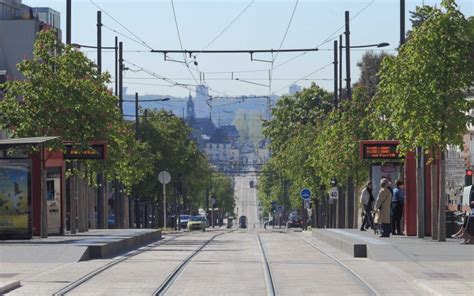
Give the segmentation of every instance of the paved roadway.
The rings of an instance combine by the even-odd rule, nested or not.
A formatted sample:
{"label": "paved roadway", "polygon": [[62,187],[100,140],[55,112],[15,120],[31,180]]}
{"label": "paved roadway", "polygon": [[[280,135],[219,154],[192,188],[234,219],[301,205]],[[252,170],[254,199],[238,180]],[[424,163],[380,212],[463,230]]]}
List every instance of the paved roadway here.
{"label": "paved roadway", "polygon": [[254,181],[254,184],[257,184],[257,176],[253,173],[247,173],[249,174],[239,175],[234,177],[235,207],[235,212],[238,219],[241,216],[246,216],[249,229],[250,228],[255,228],[259,222],[258,219],[258,203],[257,192],[256,188],[250,188],[250,181]]}
{"label": "paved roadway", "polygon": [[[197,231],[166,235],[164,240],[141,249],[141,252],[131,253],[129,257],[120,257],[104,260],[95,260],[66,264],[30,277],[22,281],[22,286],[7,295],[51,295],[68,286],[74,287],[66,295],[153,295],[161,286],[164,295],[409,295],[421,295],[428,294],[413,281],[403,276],[402,272],[387,265],[366,259],[356,259],[348,257],[322,245],[306,233],[292,231],[284,233],[252,228],[244,230],[236,229],[230,231],[223,228],[204,232]],[[266,262],[270,271],[268,274]],[[80,279],[86,279],[81,284]]]}

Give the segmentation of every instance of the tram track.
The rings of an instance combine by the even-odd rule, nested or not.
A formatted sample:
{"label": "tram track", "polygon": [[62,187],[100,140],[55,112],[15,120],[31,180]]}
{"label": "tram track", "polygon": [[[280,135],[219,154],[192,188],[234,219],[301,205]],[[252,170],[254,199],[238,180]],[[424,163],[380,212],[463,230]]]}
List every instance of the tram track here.
{"label": "tram track", "polygon": [[217,237],[226,233],[230,233],[229,232],[224,232],[218,233],[214,235],[202,244],[199,248],[192,252],[192,254],[187,257],[183,260],[181,262],[168,276],[162,284],[154,291],[152,295],[164,295],[173,285],[179,276],[183,273],[185,269],[194,257],[199,253],[211,242]]}
{"label": "tram track", "polygon": [[355,282],[359,284],[360,287],[367,291],[368,295],[370,295],[375,296],[380,294],[368,283],[358,274],[348,266],[334,256],[326,252],[311,242],[306,239],[293,234],[292,236],[296,237],[314,249],[318,251],[322,254],[324,255],[346,272]]}
{"label": "tram track", "polygon": [[259,233],[256,234],[258,241],[258,242],[262,256],[262,257],[264,261],[265,279],[267,291],[267,295],[272,296],[276,296],[277,292],[276,287],[274,283],[272,272],[270,264],[268,260],[267,253],[264,245]]}
{"label": "tram track", "polygon": [[59,290],[51,295],[58,296],[65,295],[87,282],[101,273],[109,269],[118,264],[158,246],[160,246],[172,241],[187,234],[181,234],[173,236],[169,239],[164,239],[135,251],[128,252],[127,254],[108,263],[100,267],[93,270],[82,277]]}

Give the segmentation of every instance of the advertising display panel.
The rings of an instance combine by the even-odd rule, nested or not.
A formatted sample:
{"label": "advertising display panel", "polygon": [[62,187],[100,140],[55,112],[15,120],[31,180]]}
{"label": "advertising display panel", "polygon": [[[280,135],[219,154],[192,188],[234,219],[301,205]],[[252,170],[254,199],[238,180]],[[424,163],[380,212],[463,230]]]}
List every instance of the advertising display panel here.
{"label": "advertising display panel", "polygon": [[32,234],[31,219],[31,192],[30,188],[31,168],[30,160],[2,160],[0,163],[0,239],[13,238],[31,238]]}

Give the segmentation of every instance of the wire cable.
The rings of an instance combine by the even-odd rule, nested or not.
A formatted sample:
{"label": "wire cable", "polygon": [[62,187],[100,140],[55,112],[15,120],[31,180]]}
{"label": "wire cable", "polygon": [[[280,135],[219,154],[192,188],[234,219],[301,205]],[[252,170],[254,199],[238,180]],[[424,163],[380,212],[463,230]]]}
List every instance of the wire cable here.
{"label": "wire cable", "polygon": [[[113,32],[118,35],[127,39],[135,43],[143,46],[142,42],[131,37],[117,30],[107,26],[108,25],[102,24],[103,27]],[[149,50],[145,52],[150,52]]]}
{"label": "wire cable", "polygon": [[334,64],[331,62],[316,70],[308,74],[297,80],[296,80],[289,84],[275,91],[278,92],[296,83],[305,79],[310,76],[327,68],[332,65]]}
{"label": "wire cable", "polygon": [[204,50],[208,48],[210,46],[227,31],[243,14],[252,6],[255,1],[256,0],[252,0],[234,19],[218,34],[209,42],[207,44],[203,49]]}
{"label": "wire cable", "polygon": [[[279,49],[280,51],[285,41],[289,30],[291,26],[292,21],[294,17],[296,10],[298,6],[299,0],[296,0],[291,16],[287,26],[283,37],[280,43]],[[272,60],[272,62],[276,62],[275,61],[280,53],[278,51],[275,56]]]}
{"label": "wire cable", "polygon": [[[183,50],[183,45],[180,32],[175,9],[174,2],[175,1],[171,0],[171,4],[173,13],[174,20],[177,33],[180,46],[181,50]],[[200,85],[199,84],[196,78],[192,72],[189,66],[187,57],[185,53],[183,53],[184,63],[188,71],[196,84],[196,85]]]}
{"label": "wire cable", "polygon": [[[313,48],[318,48],[327,43],[331,42],[333,37],[339,34],[339,33],[345,26],[345,24],[341,26],[327,37],[327,38],[318,45]],[[302,56],[307,54],[309,52],[303,52],[299,54],[275,66],[274,65],[274,69],[280,67],[289,63]],[[351,21],[357,17],[366,10],[373,4],[374,4],[375,0],[371,0],[371,2],[370,2],[358,11],[354,16],[350,18]]]}
{"label": "wire cable", "polygon": [[151,46],[138,36],[135,34],[120,22],[110,14],[92,0],[90,0],[90,3],[109,17],[120,26],[133,36],[138,40],[140,41],[142,45],[150,49],[154,49]]}

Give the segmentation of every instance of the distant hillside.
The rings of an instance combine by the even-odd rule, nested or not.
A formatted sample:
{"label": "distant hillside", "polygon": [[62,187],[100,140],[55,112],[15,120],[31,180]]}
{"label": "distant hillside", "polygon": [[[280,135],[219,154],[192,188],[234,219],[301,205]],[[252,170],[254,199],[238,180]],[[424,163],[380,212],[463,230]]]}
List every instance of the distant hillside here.
{"label": "distant hillside", "polygon": [[[267,99],[263,97],[257,98],[252,98],[243,96],[239,99],[214,99],[212,102],[212,119],[217,126],[220,126],[226,124],[233,124],[237,111],[242,110],[247,110],[253,114],[257,113],[266,114],[267,110]],[[139,95],[140,104],[140,108],[162,108],[170,111],[180,117],[186,117],[186,107],[187,97],[178,97],[159,95]],[[135,103],[127,101],[135,99],[134,95],[124,95],[124,115],[135,115]],[[153,100],[162,99],[168,96],[170,100],[163,102],[142,102],[146,100]],[[278,100],[278,96],[272,96],[272,105]],[[134,120],[132,116],[127,116],[126,119]]]}

